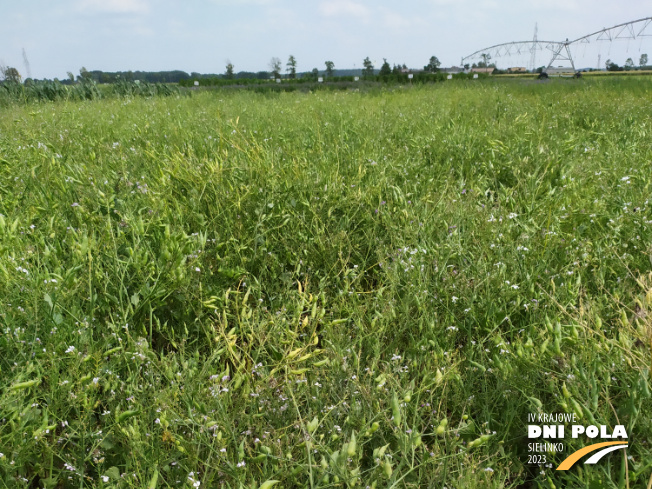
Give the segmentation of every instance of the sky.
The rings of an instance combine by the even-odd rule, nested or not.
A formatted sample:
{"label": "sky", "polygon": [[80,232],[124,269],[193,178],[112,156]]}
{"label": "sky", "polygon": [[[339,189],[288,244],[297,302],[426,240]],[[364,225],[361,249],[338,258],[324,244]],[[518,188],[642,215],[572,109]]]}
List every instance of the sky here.
{"label": "sky", "polygon": [[[554,41],[576,38],[603,28],[652,15],[650,0],[326,0],[0,0],[0,63],[17,68],[22,75],[27,75],[22,53],[26,51],[33,78],[65,78],[68,71],[77,74],[82,66],[90,70],[117,71],[158,71],[179,69],[187,72],[224,73],[227,61],[233,63],[236,72],[268,70],[271,57],[279,57],[284,67],[290,54],[296,57],[298,71],[325,70],[325,60],[333,61],[336,69],[361,68],[363,59],[368,56],[378,69],[386,57],[390,64],[404,64],[412,68],[422,68],[434,54],[444,66],[459,65],[462,57],[487,46],[504,42],[532,39],[536,23],[539,39]],[[631,56],[637,65],[640,53],[649,52],[652,61],[652,41],[652,37],[628,41],[621,40],[611,43],[593,43],[589,48],[594,50],[581,64],[592,66],[609,58],[621,65]],[[501,66],[524,66],[528,60],[494,60]],[[548,54],[539,52],[540,64],[547,64]]]}

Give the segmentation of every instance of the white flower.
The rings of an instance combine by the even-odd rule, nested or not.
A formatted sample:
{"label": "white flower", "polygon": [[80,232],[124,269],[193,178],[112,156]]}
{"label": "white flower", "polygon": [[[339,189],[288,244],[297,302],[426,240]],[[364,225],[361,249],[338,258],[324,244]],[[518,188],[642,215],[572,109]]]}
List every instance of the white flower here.
{"label": "white flower", "polygon": [[109,477],[105,475],[103,475],[102,478],[103,482],[105,482],[105,483],[109,481]]}
{"label": "white flower", "polygon": [[67,350],[66,349],[65,353],[73,353],[75,351],[75,347],[73,346],[69,346]]}
{"label": "white flower", "polygon": [[513,219],[519,216],[515,213],[510,213],[508,216],[508,218]]}
{"label": "white flower", "polygon": [[240,467],[244,467],[246,465],[245,461],[242,461],[240,462],[235,466]]}

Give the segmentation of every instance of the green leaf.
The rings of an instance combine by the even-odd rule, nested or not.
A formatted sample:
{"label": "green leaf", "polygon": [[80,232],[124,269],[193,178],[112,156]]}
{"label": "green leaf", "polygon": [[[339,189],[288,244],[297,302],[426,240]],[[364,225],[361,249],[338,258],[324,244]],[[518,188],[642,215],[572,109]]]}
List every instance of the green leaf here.
{"label": "green leaf", "polygon": [[258,488],[261,489],[268,489],[270,488],[279,482],[281,482],[277,480],[267,480]]}
{"label": "green leaf", "polygon": [[109,477],[110,479],[115,480],[119,480],[120,478],[120,472],[118,468],[114,466],[111,467],[105,471],[104,475]]}

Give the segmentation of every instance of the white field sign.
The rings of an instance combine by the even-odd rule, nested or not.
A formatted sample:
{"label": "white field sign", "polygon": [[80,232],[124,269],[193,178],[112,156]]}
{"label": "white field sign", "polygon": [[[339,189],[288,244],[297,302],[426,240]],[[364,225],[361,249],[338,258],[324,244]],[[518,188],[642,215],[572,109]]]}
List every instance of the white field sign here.
{"label": "white field sign", "polygon": [[453,76],[452,78],[452,74],[448,74],[447,77],[448,80],[452,80]]}
{"label": "white field sign", "polygon": [[411,79],[409,80],[413,79],[413,74],[408,74],[408,79]]}
{"label": "white field sign", "polygon": [[474,80],[475,79],[478,79],[478,74],[477,73],[473,75]]}
{"label": "white field sign", "polygon": [[359,77],[357,76],[355,76],[354,79],[354,81],[357,81],[355,82],[359,81]]}
{"label": "white field sign", "polygon": [[199,86],[199,81],[194,81],[194,86]]}
{"label": "white field sign", "polygon": [[318,82],[321,83],[323,82],[323,77],[318,77]]}

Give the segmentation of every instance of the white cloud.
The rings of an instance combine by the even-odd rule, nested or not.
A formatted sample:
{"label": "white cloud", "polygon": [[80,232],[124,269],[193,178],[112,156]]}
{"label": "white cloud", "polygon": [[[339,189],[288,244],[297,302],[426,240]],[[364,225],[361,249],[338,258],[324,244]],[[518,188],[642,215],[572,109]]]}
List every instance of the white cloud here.
{"label": "white cloud", "polygon": [[350,0],[328,0],[320,2],[319,6],[319,13],[326,17],[343,16],[356,17],[362,20],[368,20],[370,16],[370,11],[363,5]]}
{"label": "white cloud", "polygon": [[397,12],[393,11],[389,9],[384,8],[382,9],[383,15],[383,21],[386,26],[390,29],[394,31],[404,31],[414,27],[413,21],[401,15]]}
{"label": "white cloud", "polygon": [[121,14],[141,14],[149,12],[149,5],[147,0],[80,0],[78,6],[81,11],[90,12],[116,13]]}

